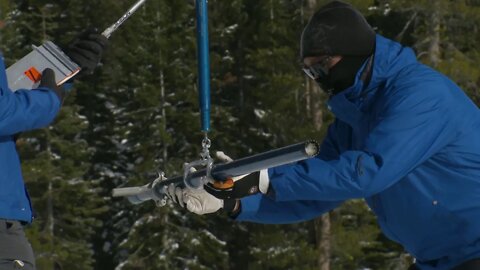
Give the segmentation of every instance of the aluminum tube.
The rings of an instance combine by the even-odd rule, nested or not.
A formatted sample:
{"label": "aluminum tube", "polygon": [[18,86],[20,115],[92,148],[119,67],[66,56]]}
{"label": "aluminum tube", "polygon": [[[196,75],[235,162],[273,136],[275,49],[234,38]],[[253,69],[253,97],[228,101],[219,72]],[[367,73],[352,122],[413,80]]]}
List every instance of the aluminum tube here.
{"label": "aluminum tube", "polygon": [[[211,171],[212,176],[218,179],[223,179],[255,172],[261,170],[283,165],[310,158],[316,156],[319,151],[319,146],[317,142],[313,141],[308,141],[296,144],[277,149],[251,156],[235,160],[229,163],[218,164],[214,165]],[[178,176],[153,183],[153,188],[148,185],[137,187],[118,188],[113,190],[113,197],[123,196],[128,198],[131,203],[138,204],[151,199],[159,200],[163,198],[165,193],[165,187],[171,183],[180,184],[184,181],[184,176]],[[206,174],[206,170],[204,169],[191,173],[186,181],[189,181],[190,186],[199,187],[203,184],[202,179]]]}
{"label": "aluminum tube", "polygon": [[128,200],[133,204],[139,204],[147,200],[153,199],[157,197],[153,193],[153,189],[146,185],[147,186],[132,187],[122,188],[118,188],[113,190],[112,195],[114,197],[127,197]]}
{"label": "aluminum tube", "polygon": [[[211,176],[218,180],[251,173],[262,170],[300,161],[317,155],[319,151],[319,144],[315,141],[307,141],[305,142],[299,143],[255,155],[235,160],[229,163],[217,164],[212,167]],[[203,184],[201,178],[206,175],[206,170],[203,169],[190,174],[187,180],[190,186],[197,187]],[[172,183],[180,183],[184,181],[183,176],[177,176],[157,183],[154,188],[156,194],[163,194],[163,187]]]}
{"label": "aluminum tube", "polygon": [[106,37],[107,38],[109,38],[114,31],[116,31],[129,17],[147,0],[139,0],[138,2],[131,7],[130,8],[122,17],[109,27],[102,32],[102,35]]}

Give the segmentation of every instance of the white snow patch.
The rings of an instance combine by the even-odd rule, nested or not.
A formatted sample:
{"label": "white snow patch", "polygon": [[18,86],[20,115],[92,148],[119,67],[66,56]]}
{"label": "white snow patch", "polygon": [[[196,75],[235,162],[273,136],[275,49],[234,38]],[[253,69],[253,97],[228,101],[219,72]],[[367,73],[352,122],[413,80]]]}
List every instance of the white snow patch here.
{"label": "white snow patch", "polygon": [[236,30],[238,28],[238,24],[234,24],[230,26],[229,26],[224,29],[225,33],[229,34]]}
{"label": "white snow patch", "polygon": [[384,9],[384,14],[385,16],[389,14],[392,9],[390,8],[388,4],[387,3],[385,10]]}
{"label": "white snow patch", "polygon": [[123,261],[125,262],[122,262],[118,265],[116,266],[115,270],[119,270],[124,269],[122,268],[126,265],[127,261]]}
{"label": "white snow patch", "polygon": [[108,109],[113,110],[116,106],[112,103],[108,101],[105,102],[105,107]]}
{"label": "white snow patch", "polygon": [[233,62],[234,58],[233,57],[229,55],[225,55],[223,58],[222,56],[222,60],[230,62]]}
{"label": "white snow patch", "polygon": [[266,114],[265,110],[259,109],[254,109],[254,112],[257,117],[261,119],[263,119]]}
{"label": "white snow patch", "polygon": [[195,246],[196,246],[200,245],[200,241],[199,240],[194,238],[194,239],[191,240],[191,244]]}
{"label": "white snow patch", "polygon": [[53,160],[60,160],[61,158],[61,156],[55,153],[51,153],[51,156]]}
{"label": "white snow patch", "polygon": [[206,236],[212,240],[213,240],[224,246],[226,246],[226,242],[219,239],[214,235],[210,232],[206,230],[202,230],[202,231]]}
{"label": "white snow patch", "polygon": [[105,242],[102,249],[103,249],[104,252],[108,252],[109,251],[111,247],[111,243],[109,242]]}

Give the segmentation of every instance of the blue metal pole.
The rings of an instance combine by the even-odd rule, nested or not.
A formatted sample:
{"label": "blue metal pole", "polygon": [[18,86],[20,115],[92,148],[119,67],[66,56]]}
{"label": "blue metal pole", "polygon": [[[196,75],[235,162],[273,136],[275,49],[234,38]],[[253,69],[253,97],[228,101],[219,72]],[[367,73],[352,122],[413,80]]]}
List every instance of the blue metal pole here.
{"label": "blue metal pole", "polygon": [[201,118],[201,123],[202,131],[206,133],[210,128],[210,74],[209,51],[208,28],[208,19],[207,0],[196,0],[197,29],[197,40],[198,62],[199,86],[199,99]]}

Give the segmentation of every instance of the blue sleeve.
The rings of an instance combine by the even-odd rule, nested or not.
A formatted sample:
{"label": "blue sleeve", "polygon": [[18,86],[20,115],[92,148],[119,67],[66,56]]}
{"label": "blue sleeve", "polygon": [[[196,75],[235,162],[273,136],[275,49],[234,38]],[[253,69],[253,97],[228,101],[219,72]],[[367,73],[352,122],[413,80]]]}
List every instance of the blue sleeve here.
{"label": "blue sleeve", "polygon": [[288,165],[282,168],[274,168],[269,170],[270,184],[275,194],[275,200],[280,201],[309,200],[339,201],[354,198],[362,198],[371,196],[388,188],[404,177],[417,166],[432,156],[454,139],[455,133],[455,120],[449,117],[453,106],[448,103],[450,98],[446,86],[426,84],[397,91],[384,103],[375,123],[364,141],[362,149],[342,152],[336,160],[324,160],[319,157]]}
{"label": "blue sleeve", "polygon": [[304,201],[277,202],[261,194],[258,194],[246,197],[241,200],[241,213],[236,217],[235,221],[246,221],[269,224],[280,224],[295,223],[315,218],[324,213],[325,213],[341,204],[341,202]]}
{"label": "blue sleeve", "polygon": [[61,103],[54,91],[47,88],[40,88],[32,90],[18,90],[14,92],[8,89],[4,89],[0,88],[0,136],[6,136],[46,126],[52,122],[59,111]]}
{"label": "blue sleeve", "polygon": [[337,119],[335,122],[331,124],[328,128],[327,134],[322,142],[318,156],[320,158],[324,160],[328,160],[337,159],[340,153],[340,151],[337,140],[336,131],[336,127],[338,123]]}

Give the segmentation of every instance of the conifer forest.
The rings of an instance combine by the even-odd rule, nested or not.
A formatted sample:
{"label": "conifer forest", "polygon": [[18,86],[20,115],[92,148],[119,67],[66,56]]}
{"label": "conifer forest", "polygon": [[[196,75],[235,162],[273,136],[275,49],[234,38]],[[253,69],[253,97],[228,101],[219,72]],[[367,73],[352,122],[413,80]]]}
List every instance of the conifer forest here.
{"label": "conifer forest", "polygon": [[[167,177],[182,174],[183,163],[199,159],[202,139],[198,99],[195,0],[150,0],[113,34],[101,64],[93,75],[75,83],[54,123],[47,128],[22,134],[17,143],[24,178],[31,197],[36,219],[25,231],[34,249],[38,269],[101,270],[213,269],[252,270],[309,269],[330,270],[406,270],[413,260],[408,253],[381,233],[374,216],[363,200],[350,200],[335,210],[308,222],[285,225],[266,225],[231,221],[224,212],[199,217],[170,202],[164,207],[156,207],[153,201],[134,206],[122,198],[112,198],[111,193],[113,188],[143,185],[152,180],[152,174],[161,169]],[[299,60],[299,41],[302,30],[313,12],[328,0],[210,0],[208,4],[211,78],[211,151],[220,150],[236,159],[309,139],[321,140],[334,116],[325,107],[326,94],[301,71]],[[352,0],[348,2],[360,9],[378,33],[413,48],[420,61],[448,75],[480,106],[480,0]],[[136,1],[118,0],[87,1],[75,0],[0,0],[0,48],[7,67],[32,50],[32,45],[39,45],[48,39],[63,47],[85,29],[96,28],[102,31],[118,19]]]}

